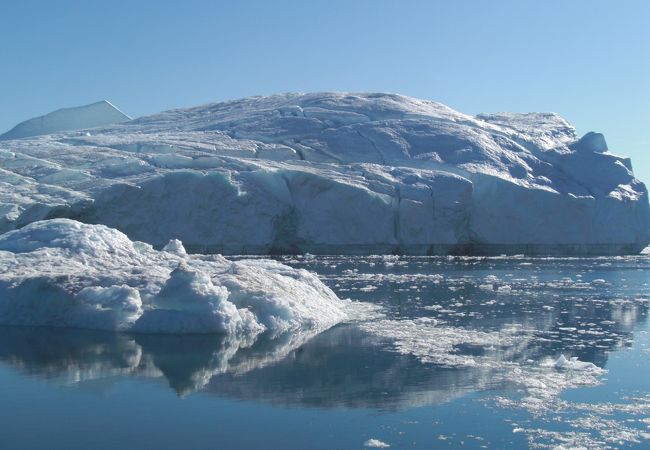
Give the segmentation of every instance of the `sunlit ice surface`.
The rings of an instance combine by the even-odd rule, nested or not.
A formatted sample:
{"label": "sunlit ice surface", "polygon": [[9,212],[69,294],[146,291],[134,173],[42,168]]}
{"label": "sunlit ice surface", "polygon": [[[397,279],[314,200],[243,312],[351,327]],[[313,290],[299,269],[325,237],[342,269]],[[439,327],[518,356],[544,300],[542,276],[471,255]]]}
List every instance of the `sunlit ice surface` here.
{"label": "sunlit ice surface", "polygon": [[324,332],[299,332],[247,342],[213,335],[148,335],[48,328],[4,327],[0,330],[0,387],[3,448],[307,448],[423,448],[442,447],[487,448],[646,448],[650,443],[650,340],[647,319],[650,297],[648,256],[608,258],[444,257],[363,257],[306,255],[279,258],[281,263],[315,272],[344,301],[348,320]]}

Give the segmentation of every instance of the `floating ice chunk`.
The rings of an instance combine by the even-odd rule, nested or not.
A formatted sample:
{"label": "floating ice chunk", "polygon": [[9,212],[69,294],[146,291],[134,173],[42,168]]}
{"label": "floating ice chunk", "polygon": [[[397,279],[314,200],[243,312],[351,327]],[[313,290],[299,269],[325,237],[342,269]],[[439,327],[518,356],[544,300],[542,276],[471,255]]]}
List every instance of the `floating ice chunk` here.
{"label": "floating ice chunk", "polygon": [[510,294],[512,291],[512,287],[509,285],[502,285],[497,288],[497,293],[500,294]]}
{"label": "floating ice chunk", "polygon": [[[486,367],[492,365],[492,361],[488,356],[504,348],[511,346],[522,340],[527,333],[520,329],[511,328],[493,332],[480,331],[450,326],[434,318],[423,317],[411,320],[393,320],[382,318],[361,323],[360,328],[370,334],[387,337],[393,339],[392,350],[402,354],[411,354],[424,363],[431,363],[446,367]],[[466,346],[482,349],[481,356],[460,353],[457,348]]]}
{"label": "floating ice chunk", "polygon": [[580,361],[577,357],[571,357],[568,359],[562,354],[559,358],[552,363],[553,367],[559,369],[577,371],[600,372],[604,370],[592,363]]}
{"label": "floating ice chunk", "polygon": [[391,444],[388,444],[380,440],[373,438],[372,438],[363,443],[364,447],[371,448],[389,448]]}
{"label": "floating ice chunk", "polygon": [[255,336],[266,330],[271,337],[286,332],[323,331],[346,318],[345,304],[314,275],[304,270],[296,270],[274,261],[254,260],[232,262],[220,256],[192,256],[185,254],[181,241],[172,241],[164,251],[157,251],[147,244],[132,241],[123,233],[102,225],[88,225],[66,219],[57,219],[33,223],[19,230],[0,235],[0,323],[15,325],[41,325],[165,333],[216,333]]}
{"label": "floating ice chunk", "polygon": [[178,255],[186,255],[187,253],[181,241],[177,239],[171,239],[163,248],[163,250],[168,252],[177,254]]}

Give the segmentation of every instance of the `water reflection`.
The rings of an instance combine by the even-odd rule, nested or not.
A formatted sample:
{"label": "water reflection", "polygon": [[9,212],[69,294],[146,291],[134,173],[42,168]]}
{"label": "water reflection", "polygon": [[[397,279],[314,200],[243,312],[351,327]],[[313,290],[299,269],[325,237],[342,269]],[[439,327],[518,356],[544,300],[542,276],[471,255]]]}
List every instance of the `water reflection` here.
{"label": "water reflection", "polygon": [[212,336],[131,335],[68,329],[0,327],[0,361],[22,373],[70,385],[81,385],[84,381],[124,377],[163,378],[180,397],[195,391],[240,399],[262,400],[279,404],[324,407],[395,409],[444,402],[477,390],[497,389],[502,393],[512,389],[513,371],[517,370],[525,376],[537,376],[538,362],[564,354],[604,367],[611,351],[630,345],[634,330],[648,320],[647,260],[573,260],[565,261],[523,260],[373,259],[322,258],[289,262],[317,271],[342,296],[381,305],[381,317],[363,317],[318,335],[311,333],[293,334],[252,342]]}
{"label": "water reflection", "polygon": [[[261,340],[253,344],[231,341],[215,336],[126,335],[82,330],[17,327],[0,327],[0,360],[24,373],[67,384],[75,384],[90,380],[129,376],[166,379],[170,387],[182,396],[197,390],[242,399],[264,400],[275,403],[321,407],[336,407],[392,409],[444,402],[472,391],[488,388],[507,388],[492,367],[478,366],[441,367],[435,364],[424,364],[415,356],[392,351],[392,338],[363,332],[356,323],[339,326],[317,336],[294,335],[272,340]],[[514,361],[537,360],[573,349],[582,360],[604,365],[609,351],[625,345],[630,341],[633,327],[647,318],[648,304],[630,304],[620,309],[608,303],[564,316],[559,327],[556,318],[540,317],[539,329],[543,330],[544,339],[523,338],[505,352],[494,352],[489,356]],[[455,351],[459,354],[475,355],[484,351],[470,345],[458,345]],[[585,323],[600,323],[597,334],[573,332]],[[516,302],[509,307],[511,323],[517,323]],[[608,320],[622,315],[626,316],[624,321]]]}
{"label": "water reflection", "polygon": [[138,374],[152,376],[160,376],[159,372],[143,353],[141,346],[128,336],[110,333],[84,330],[57,328],[9,327],[2,326],[0,330],[0,359],[5,363],[18,369],[26,375],[37,376],[58,382],[73,384],[89,380],[125,375]]}

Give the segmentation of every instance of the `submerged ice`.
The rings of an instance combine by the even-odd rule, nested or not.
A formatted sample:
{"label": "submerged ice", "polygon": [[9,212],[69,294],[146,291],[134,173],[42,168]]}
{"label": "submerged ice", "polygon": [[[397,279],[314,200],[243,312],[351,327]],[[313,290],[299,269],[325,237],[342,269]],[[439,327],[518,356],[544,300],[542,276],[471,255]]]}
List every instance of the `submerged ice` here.
{"label": "submerged ice", "polygon": [[[463,115],[439,103],[390,94],[313,93],[258,97],[169,111],[123,123],[84,130],[73,130],[90,126],[71,121],[63,132],[21,138],[8,134],[0,144],[0,231],[7,231],[41,219],[63,217],[111,226],[133,238],[160,248],[171,239],[181,239],[187,251],[238,254],[302,252],[340,254],[395,253],[427,254],[454,253],[542,253],[615,254],[639,252],[650,240],[650,215],[645,185],[634,178],[630,159],[611,154],[601,133],[589,133],[580,139],[572,125],[553,113]],[[83,109],[74,111],[73,117],[84,116]]]}
{"label": "submerged ice", "polygon": [[230,261],[220,256],[188,256],[179,241],[172,241],[161,251],[154,250],[149,244],[132,241],[123,233],[102,225],[89,225],[67,219],[57,219],[33,223],[23,228],[0,236],[0,324],[74,327],[154,333],[218,333],[233,336],[255,336],[266,331],[270,336],[306,330],[324,330],[346,318],[343,305],[336,295],[311,273],[266,260]]}

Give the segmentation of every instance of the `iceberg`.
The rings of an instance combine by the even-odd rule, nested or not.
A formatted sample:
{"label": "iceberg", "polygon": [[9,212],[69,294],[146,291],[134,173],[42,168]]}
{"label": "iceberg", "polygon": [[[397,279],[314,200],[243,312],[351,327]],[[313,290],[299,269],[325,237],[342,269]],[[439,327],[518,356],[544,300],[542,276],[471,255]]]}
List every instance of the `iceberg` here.
{"label": "iceberg", "polygon": [[606,255],[639,253],[650,241],[650,211],[646,186],[634,177],[630,160],[611,153],[602,134],[591,132],[580,138],[568,122],[554,113],[508,113],[465,115],[439,103],[394,94],[292,93],[231,101],[169,111],[116,124],[60,132],[0,141],[0,233],[14,230],[41,219],[67,218],[90,224],[104,224],[158,249],[177,238],[190,253],[253,254],[309,253],[316,254],[543,254]]}
{"label": "iceberg", "polygon": [[263,333],[270,338],[288,333],[323,331],[346,318],[343,302],[313,274],[303,269],[294,269],[271,260],[251,260],[231,261],[221,256],[187,255],[180,242],[174,241],[163,250],[155,250],[148,244],[131,240],[121,232],[102,225],[89,225],[67,219],[55,219],[33,223],[0,236],[0,324],[81,328],[142,333],[194,334],[199,333],[221,334],[239,339],[254,339]]}
{"label": "iceberg", "polygon": [[36,117],[22,122],[4,134],[0,135],[0,140],[7,139],[16,139],[71,130],[84,129],[116,123],[125,122],[132,119],[109,102],[105,100],[86,105],[69,108],[62,108],[42,116]]}

